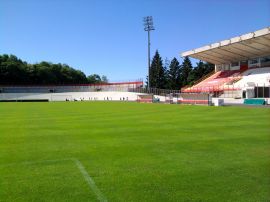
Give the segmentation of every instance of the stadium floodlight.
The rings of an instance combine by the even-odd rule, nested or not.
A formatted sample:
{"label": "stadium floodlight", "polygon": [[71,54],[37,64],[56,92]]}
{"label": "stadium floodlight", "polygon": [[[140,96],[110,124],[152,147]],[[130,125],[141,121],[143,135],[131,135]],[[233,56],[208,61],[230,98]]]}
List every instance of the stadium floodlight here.
{"label": "stadium floodlight", "polygon": [[150,90],[150,31],[155,30],[155,29],[153,25],[153,20],[152,16],[145,16],[143,22],[144,20],[144,30],[148,32],[148,87]]}

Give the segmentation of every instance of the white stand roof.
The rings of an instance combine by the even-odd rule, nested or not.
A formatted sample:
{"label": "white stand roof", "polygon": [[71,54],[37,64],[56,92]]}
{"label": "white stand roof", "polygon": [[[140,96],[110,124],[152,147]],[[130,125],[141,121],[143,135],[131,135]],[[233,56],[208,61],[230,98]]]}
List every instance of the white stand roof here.
{"label": "white stand roof", "polygon": [[252,32],[226,40],[225,40],[188,51],[182,53],[181,56],[183,57],[187,56],[195,58],[204,61],[215,64],[226,64],[243,60],[246,60],[254,58],[266,56],[270,55],[270,27],[268,27],[257,31]]}

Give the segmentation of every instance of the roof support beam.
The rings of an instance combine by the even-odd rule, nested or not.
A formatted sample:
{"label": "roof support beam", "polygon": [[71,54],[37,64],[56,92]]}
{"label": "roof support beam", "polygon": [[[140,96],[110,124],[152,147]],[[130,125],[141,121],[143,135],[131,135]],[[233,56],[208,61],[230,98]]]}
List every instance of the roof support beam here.
{"label": "roof support beam", "polygon": [[[251,52],[250,50],[246,50],[238,47],[236,47],[232,45],[230,48],[233,49],[235,49],[242,52],[242,54],[244,54],[246,58],[254,57],[255,56],[259,56],[259,54],[257,53]],[[239,43],[238,45],[240,45]]]}
{"label": "roof support beam", "polygon": [[[239,57],[240,56],[235,56],[235,54],[230,52],[223,49],[219,49],[221,48],[214,50],[210,50],[213,52],[218,54],[222,56],[225,55],[228,57],[231,62],[233,62],[239,59]],[[245,57],[241,56],[240,57],[242,59],[246,59]],[[220,51],[224,53],[222,53],[218,52]]]}
{"label": "roof support beam", "polygon": [[203,55],[202,56],[210,59],[215,60],[221,63],[223,63],[227,61],[221,58],[214,57],[205,52],[202,53],[199,53],[199,55]]}
{"label": "roof support beam", "polygon": [[259,39],[261,39],[265,41],[265,43],[270,44],[270,36],[268,39],[267,36],[263,36]]}
{"label": "roof support beam", "polygon": [[211,59],[207,57],[200,55],[194,57],[204,61],[213,63],[214,64],[220,64],[224,63],[215,59]]}
{"label": "roof support beam", "polygon": [[[212,51],[207,51],[203,52],[203,54],[207,55],[212,58],[213,56],[215,60],[216,58],[223,61],[223,63],[225,63],[232,60],[231,59],[231,58],[228,57],[224,57],[224,55],[217,53],[216,53]],[[213,53],[218,55],[220,56],[213,55]]]}
{"label": "roof support beam", "polygon": [[220,47],[217,49],[224,51],[233,55],[237,55],[244,58],[247,56],[237,53],[233,52],[227,50],[222,47]]}
{"label": "roof support beam", "polygon": [[264,52],[262,50],[249,45],[242,41],[240,43],[245,46],[257,51],[261,53]]}
{"label": "roof support beam", "polygon": [[[260,45],[265,47],[270,48],[270,44],[269,46],[270,43],[269,44],[265,44],[260,42],[258,42],[258,40],[253,39],[252,42],[255,43],[260,44]],[[268,41],[270,42],[269,40]]]}
{"label": "roof support beam", "polygon": [[246,50],[238,47],[232,46],[230,47],[233,49],[234,49],[247,53],[252,55],[257,53],[255,53],[250,51],[251,50]]}

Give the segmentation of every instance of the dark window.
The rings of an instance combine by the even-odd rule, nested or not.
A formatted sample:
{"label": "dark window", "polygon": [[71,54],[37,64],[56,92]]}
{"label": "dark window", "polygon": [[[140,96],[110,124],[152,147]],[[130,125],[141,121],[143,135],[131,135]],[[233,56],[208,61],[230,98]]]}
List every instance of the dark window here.
{"label": "dark window", "polygon": [[232,67],[239,66],[239,62],[235,62],[231,63],[231,65]]}
{"label": "dark window", "polygon": [[242,61],[239,63],[242,65],[247,65],[248,63],[248,61],[246,60]]}
{"label": "dark window", "polygon": [[266,63],[270,62],[270,56],[265,57],[261,58],[261,63]]}
{"label": "dark window", "polygon": [[249,64],[255,64],[259,63],[259,62],[258,58],[254,59],[249,60]]}

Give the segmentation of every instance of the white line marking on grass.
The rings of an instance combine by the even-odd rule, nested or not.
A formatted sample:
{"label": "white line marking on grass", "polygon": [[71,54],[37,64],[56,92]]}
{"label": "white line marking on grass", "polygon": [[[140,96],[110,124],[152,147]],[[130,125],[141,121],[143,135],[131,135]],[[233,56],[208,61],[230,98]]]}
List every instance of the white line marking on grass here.
{"label": "white line marking on grass", "polygon": [[78,168],[83,176],[85,180],[88,184],[89,186],[96,195],[99,201],[103,202],[107,202],[107,199],[105,197],[96,185],[94,181],[90,176],[83,165],[78,159],[74,159],[74,161],[76,164]]}
{"label": "white line marking on grass", "polygon": [[25,161],[16,163],[0,164],[0,168],[13,166],[20,165],[30,165],[39,164],[50,163],[54,163],[66,161],[70,161],[76,164],[76,165],[83,176],[85,180],[91,189],[96,195],[99,201],[103,202],[107,202],[107,200],[106,198],[99,189],[96,185],[94,181],[90,176],[83,165],[78,159],[72,158],[68,158],[64,159],[60,159],[48,160],[30,161]]}

